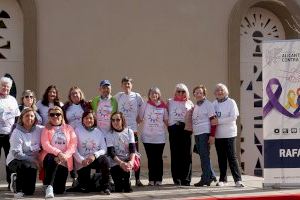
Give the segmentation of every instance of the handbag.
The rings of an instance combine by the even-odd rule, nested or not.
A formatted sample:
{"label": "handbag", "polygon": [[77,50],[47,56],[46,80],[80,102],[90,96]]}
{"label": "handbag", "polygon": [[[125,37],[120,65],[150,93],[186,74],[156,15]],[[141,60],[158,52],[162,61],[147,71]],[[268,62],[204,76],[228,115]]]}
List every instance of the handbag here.
{"label": "handbag", "polygon": [[135,171],[135,172],[139,170],[140,166],[141,154],[137,152],[135,154],[134,164],[133,162],[133,169],[132,167],[133,171]]}

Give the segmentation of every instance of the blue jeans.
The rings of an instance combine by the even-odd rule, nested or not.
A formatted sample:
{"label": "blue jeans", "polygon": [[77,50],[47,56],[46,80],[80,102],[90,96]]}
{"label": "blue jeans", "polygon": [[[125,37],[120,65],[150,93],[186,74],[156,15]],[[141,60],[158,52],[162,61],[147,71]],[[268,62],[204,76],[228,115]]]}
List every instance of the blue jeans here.
{"label": "blue jeans", "polygon": [[201,180],[202,181],[206,183],[211,181],[212,178],[215,177],[215,173],[213,169],[212,168],[210,158],[210,146],[208,142],[209,138],[209,133],[203,133],[205,134],[195,135],[195,142],[197,149],[199,153],[201,164],[202,171]]}

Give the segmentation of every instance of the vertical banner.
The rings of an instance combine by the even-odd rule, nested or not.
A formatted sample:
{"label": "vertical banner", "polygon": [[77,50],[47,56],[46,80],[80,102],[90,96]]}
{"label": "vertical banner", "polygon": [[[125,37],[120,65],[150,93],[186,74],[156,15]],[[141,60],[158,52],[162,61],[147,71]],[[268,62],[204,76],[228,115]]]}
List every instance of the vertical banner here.
{"label": "vertical banner", "polygon": [[264,148],[264,187],[273,186],[300,186],[300,98],[300,40],[286,40],[284,41],[264,41],[262,46],[263,52],[262,62],[263,74],[263,126]]}

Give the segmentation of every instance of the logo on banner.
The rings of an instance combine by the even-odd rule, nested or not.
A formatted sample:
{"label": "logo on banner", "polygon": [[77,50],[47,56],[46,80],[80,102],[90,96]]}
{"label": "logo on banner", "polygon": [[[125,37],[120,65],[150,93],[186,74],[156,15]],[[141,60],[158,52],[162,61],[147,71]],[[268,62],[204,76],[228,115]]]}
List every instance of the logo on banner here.
{"label": "logo on banner", "polygon": [[[300,88],[298,88],[296,93],[294,90],[290,89],[287,96],[287,103],[284,107],[279,101],[279,97],[281,96],[282,91],[282,87],[278,79],[277,78],[274,78],[270,79],[266,87],[266,92],[268,99],[268,103],[264,106],[263,111],[263,117],[266,117],[271,110],[274,109],[286,116],[292,118],[299,118],[300,116]],[[293,108],[295,109],[293,113],[292,113],[287,110],[289,108]],[[278,86],[275,92],[271,91],[274,86]],[[296,94],[298,95],[297,100],[296,102]]]}

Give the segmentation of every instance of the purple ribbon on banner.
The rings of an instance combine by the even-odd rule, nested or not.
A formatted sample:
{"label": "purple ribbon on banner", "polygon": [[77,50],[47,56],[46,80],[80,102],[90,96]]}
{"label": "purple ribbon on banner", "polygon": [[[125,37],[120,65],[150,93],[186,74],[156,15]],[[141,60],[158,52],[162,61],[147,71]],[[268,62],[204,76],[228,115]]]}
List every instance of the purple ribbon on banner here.
{"label": "purple ribbon on banner", "polygon": [[[284,115],[291,118],[299,118],[300,116],[300,112],[293,114],[291,113],[287,110],[280,104],[278,100],[282,92],[282,87],[278,79],[274,78],[270,79],[266,87],[266,92],[269,99],[268,103],[264,106],[263,111],[263,117],[267,116],[268,113],[274,108]],[[272,89],[272,85],[276,85],[278,86],[275,92],[273,93]]]}

